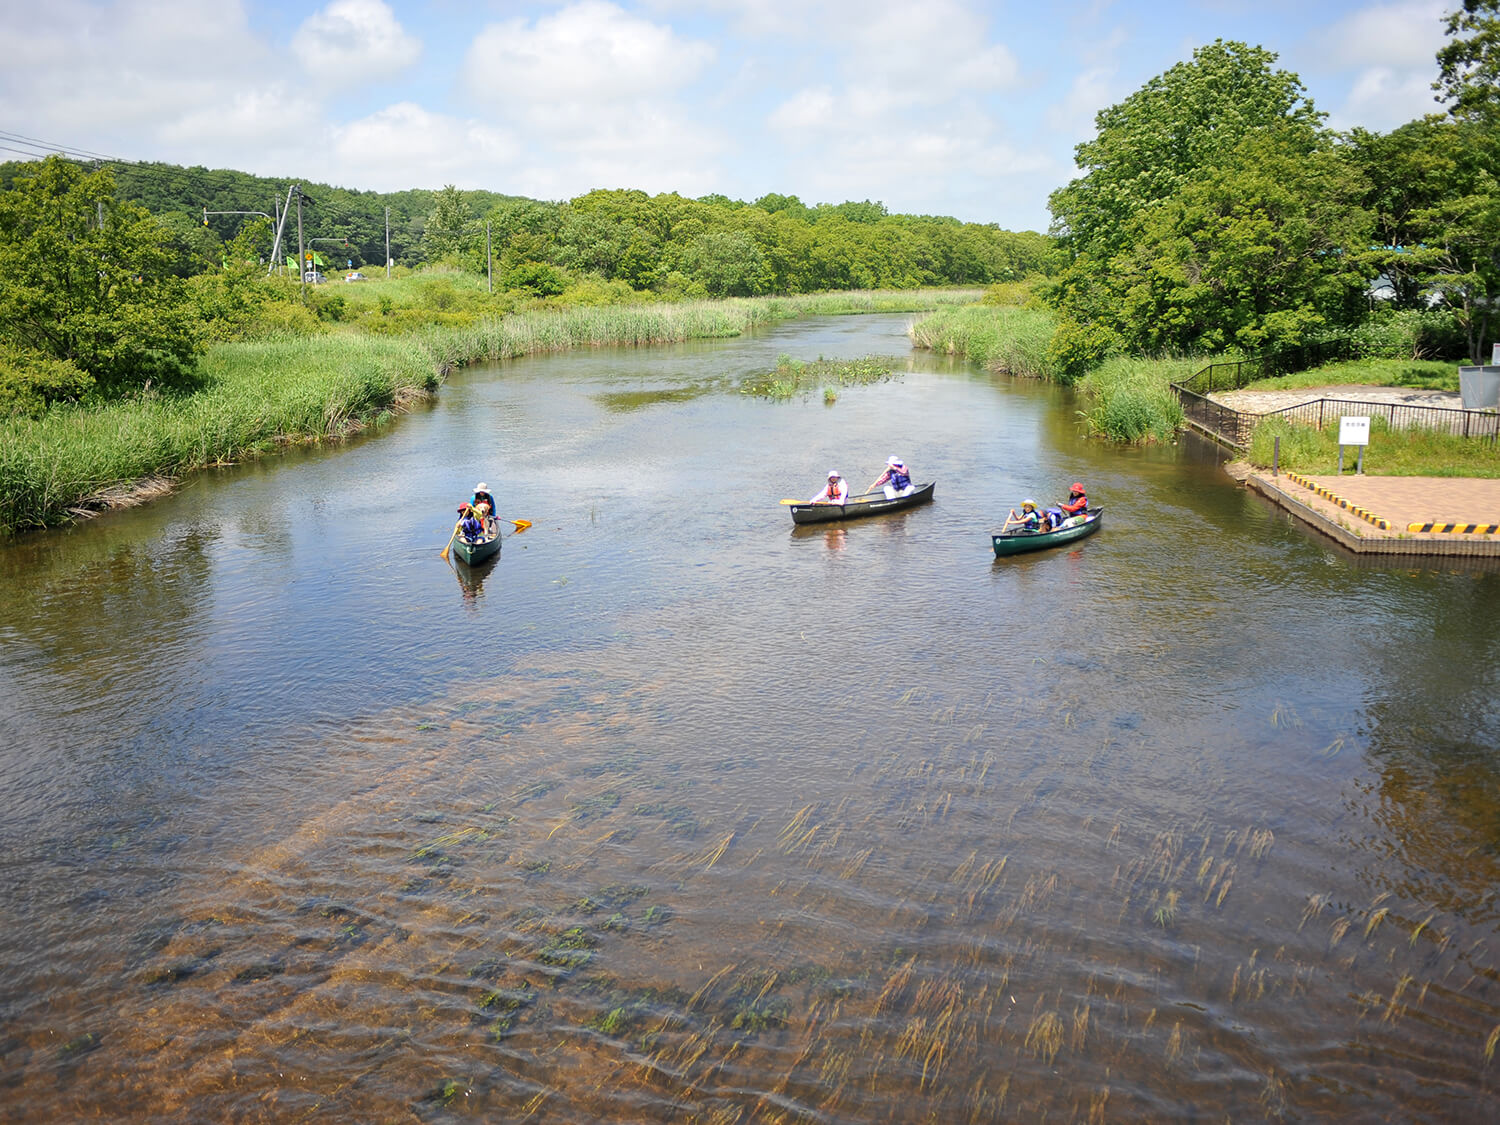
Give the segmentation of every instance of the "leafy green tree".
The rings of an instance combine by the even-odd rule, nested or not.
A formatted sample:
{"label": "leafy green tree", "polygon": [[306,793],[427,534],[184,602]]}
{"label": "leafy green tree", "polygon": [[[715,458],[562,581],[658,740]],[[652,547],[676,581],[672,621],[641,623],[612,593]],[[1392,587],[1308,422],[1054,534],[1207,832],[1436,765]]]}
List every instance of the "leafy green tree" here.
{"label": "leafy green tree", "polygon": [[89,172],[55,155],[33,166],[0,196],[0,339],[8,348],[71,363],[107,392],[118,393],[151,385],[180,385],[191,381],[200,338],[191,307],[172,272],[173,258],[166,229],[140,207],[115,199],[113,177],[108,170]]}
{"label": "leafy green tree", "polygon": [[1467,120],[1493,123],[1500,119],[1500,0],[1463,0],[1462,5],[1447,16],[1446,29],[1449,40],[1436,54],[1441,74],[1433,86],[1439,93],[1438,100],[1451,103],[1450,112],[1455,116]]}
{"label": "leafy green tree", "polygon": [[1368,243],[1369,216],[1358,205],[1366,187],[1357,170],[1329,145],[1307,153],[1297,133],[1269,131],[1247,135],[1235,151],[1185,184],[1172,198],[1153,210],[1131,254],[1115,256],[1121,299],[1111,326],[1130,349],[1149,352],[1216,351],[1232,345],[1251,350],[1291,343],[1330,324],[1346,325],[1362,313],[1368,272],[1356,252]]}
{"label": "leafy green tree", "polygon": [[[1083,175],[1052,195],[1053,227],[1068,261],[1050,295],[1061,314],[1059,357],[1067,374],[1078,375],[1078,365],[1096,362],[1106,349],[1213,348],[1232,342],[1248,345],[1320,322],[1343,307],[1354,247],[1341,244],[1359,221],[1347,222],[1334,211],[1351,202],[1347,184],[1297,75],[1274,68],[1275,54],[1237,42],[1216,41],[1096,116],[1097,136],[1074,150]],[[1331,233],[1325,241],[1295,216],[1298,207],[1312,207]],[[1333,208],[1318,205],[1317,190],[1336,189]],[[1285,174],[1280,182],[1256,169],[1259,160]]]}
{"label": "leafy green tree", "polygon": [[688,276],[701,283],[711,297],[750,296],[765,293],[769,288],[771,273],[760,249],[753,239],[740,232],[723,230],[708,232],[699,238],[684,256],[683,263]]}
{"label": "leafy green tree", "polygon": [[472,208],[464,193],[450,183],[436,193],[433,207],[427,218],[423,235],[428,261],[438,261],[457,258],[472,242],[469,226],[472,215]]}

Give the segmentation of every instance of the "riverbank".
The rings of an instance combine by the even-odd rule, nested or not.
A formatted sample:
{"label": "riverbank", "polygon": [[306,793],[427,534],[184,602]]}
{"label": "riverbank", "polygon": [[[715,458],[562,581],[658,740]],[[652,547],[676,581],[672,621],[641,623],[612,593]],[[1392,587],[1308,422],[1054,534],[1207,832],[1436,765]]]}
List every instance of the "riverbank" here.
{"label": "riverbank", "polygon": [[1273,473],[1241,463],[1230,470],[1250,488],[1349,550],[1359,554],[1500,559],[1500,479],[1392,477],[1364,475],[1306,476],[1294,473]]}
{"label": "riverbank", "polygon": [[415,401],[435,392],[450,371],[472,364],[577,348],[647,345],[736,336],[761,325],[804,316],[927,311],[948,303],[971,302],[977,294],[967,290],[831,292],[809,296],[535,310],[460,327],[428,329],[405,335],[374,335],[351,330],[214,346],[202,361],[200,390],[186,395],[149,394],[110,404],[57,407],[38,417],[0,420],[0,536],[58,525],[158,496],[191,471],[270,455],[291,444],[339,440],[374,425],[384,425]]}

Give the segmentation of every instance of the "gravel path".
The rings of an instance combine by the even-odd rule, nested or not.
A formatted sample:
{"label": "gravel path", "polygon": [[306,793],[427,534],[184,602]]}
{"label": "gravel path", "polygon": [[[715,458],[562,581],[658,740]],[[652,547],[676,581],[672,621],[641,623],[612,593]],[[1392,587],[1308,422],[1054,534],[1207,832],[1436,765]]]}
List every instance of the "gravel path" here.
{"label": "gravel path", "polygon": [[1361,385],[1336,385],[1291,390],[1214,392],[1208,396],[1211,400],[1236,410],[1248,413],[1269,413],[1318,399],[1388,403],[1415,406],[1462,408],[1461,395],[1454,392]]}

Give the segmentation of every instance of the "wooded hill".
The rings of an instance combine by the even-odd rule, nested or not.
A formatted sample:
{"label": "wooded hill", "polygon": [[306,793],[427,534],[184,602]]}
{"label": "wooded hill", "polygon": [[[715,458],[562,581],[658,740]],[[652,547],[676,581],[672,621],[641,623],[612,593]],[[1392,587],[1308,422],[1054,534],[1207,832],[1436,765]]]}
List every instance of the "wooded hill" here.
{"label": "wooded hill", "polygon": [[[984,284],[1048,272],[1053,261],[1051,240],[1034,232],[1016,233],[946,217],[890,214],[881,203],[868,201],[806,206],[796,196],[768,195],[750,204],[715,195],[692,200],[673,193],[650,196],[637,190],[598,190],[565,202],[538,201],[489,191],[421,190],[380,194],[303,180],[303,240],[335,268],[385,265],[388,209],[390,252],[395,264],[412,267],[443,262],[482,272],[493,262],[498,284],[543,295],[562,292],[569,279],[588,274],[670,296],[739,296],[804,293],[831,289]],[[278,213],[290,182],[228,170],[154,163],[111,164],[118,199],[139,204],[170,229],[179,245],[179,276],[219,263],[223,249],[256,215],[203,215],[203,211]],[[0,164],[0,187],[10,188],[26,163]],[[290,245],[295,249],[295,217],[288,227]]]}

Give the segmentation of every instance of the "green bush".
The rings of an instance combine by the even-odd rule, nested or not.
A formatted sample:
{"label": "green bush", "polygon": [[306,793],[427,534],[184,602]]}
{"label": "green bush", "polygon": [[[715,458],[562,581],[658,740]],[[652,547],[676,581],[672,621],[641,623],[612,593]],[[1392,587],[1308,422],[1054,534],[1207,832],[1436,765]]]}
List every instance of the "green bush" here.
{"label": "green bush", "polygon": [[1112,329],[1100,324],[1083,324],[1066,319],[1057,323],[1049,342],[1048,357],[1050,365],[1060,382],[1072,383],[1081,379],[1122,347],[1122,341]]}
{"label": "green bush", "polygon": [[39,416],[53,403],[80,400],[94,387],[94,379],[68,360],[61,360],[27,351],[0,351],[0,416]]}

